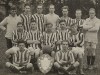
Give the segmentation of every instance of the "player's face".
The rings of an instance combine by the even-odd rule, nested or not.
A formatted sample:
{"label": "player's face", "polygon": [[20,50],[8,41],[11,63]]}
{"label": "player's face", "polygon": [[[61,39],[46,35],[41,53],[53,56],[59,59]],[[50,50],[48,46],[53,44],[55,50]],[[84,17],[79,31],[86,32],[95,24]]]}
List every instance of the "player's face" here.
{"label": "player's face", "polygon": [[63,50],[68,50],[66,49],[70,46],[68,46],[68,42],[63,42],[62,45]]}
{"label": "player's face", "polygon": [[63,16],[67,16],[68,14],[68,9],[62,9]]}
{"label": "player's face", "polygon": [[16,15],[17,10],[11,10],[11,15],[14,16]]}
{"label": "player's face", "polygon": [[76,32],[77,30],[77,25],[75,25],[71,27],[71,31]]}
{"label": "player's face", "polygon": [[30,6],[25,6],[25,12],[30,12]]}
{"label": "player's face", "polygon": [[94,10],[90,10],[89,13],[90,18],[93,19],[95,16],[95,11]]}
{"label": "player's face", "polygon": [[54,13],[55,9],[56,8],[52,5],[51,7],[50,5],[49,11],[50,13]]}
{"label": "player's face", "polygon": [[80,11],[76,11],[76,15],[75,13],[76,18],[81,18],[82,14],[82,12]]}
{"label": "player's face", "polygon": [[37,26],[35,22],[32,22],[30,25],[32,30],[36,30],[37,28]]}
{"label": "player's face", "polygon": [[43,10],[42,6],[38,6],[37,9],[37,13],[41,14]]}
{"label": "player's face", "polygon": [[17,25],[17,29],[19,30],[23,30],[23,28],[22,24],[18,24],[20,25]]}
{"label": "player's face", "polygon": [[47,25],[46,29],[47,27],[47,30],[52,30],[52,24],[48,24],[50,25]]}
{"label": "player's face", "polygon": [[66,28],[66,23],[65,22],[61,22],[60,24],[60,28]]}
{"label": "player's face", "polygon": [[19,45],[18,45],[20,50],[23,50],[25,48],[25,44],[23,43],[19,43]]}

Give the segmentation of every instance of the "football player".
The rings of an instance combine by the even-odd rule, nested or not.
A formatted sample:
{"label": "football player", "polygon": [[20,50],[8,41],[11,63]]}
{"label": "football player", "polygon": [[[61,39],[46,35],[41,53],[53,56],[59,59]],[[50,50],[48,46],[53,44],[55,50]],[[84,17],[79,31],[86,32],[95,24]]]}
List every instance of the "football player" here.
{"label": "football player", "polygon": [[97,35],[98,37],[98,32],[100,25],[100,20],[96,17],[96,13],[94,8],[90,8],[89,13],[89,18],[87,18],[83,25],[83,29],[86,31],[85,38],[86,45],[87,57],[87,64],[89,69],[93,69],[95,60],[96,53],[95,52],[98,42],[98,38]]}
{"label": "football player", "polygon": [[75,23],[71,25],[71,30],[70,43],[71,48],[72,46],[72,51],[74,55],[75,61],[78,61],[80,65],[79,64],[79,69],[77,71],[79,70],[80,74],[84,74],[83,69],[83,63],[84,49],[84,38],[83,33],[78,30],[78,27],[76,23]]}
{"label": "football player", "polygon": [[54,64],[55,67],[58,71],[59,73],[59,71],[68,75],[69,75],[69,72],[73,70],[78,66],[79,66],[79,62],[75,62],[73,53],[71,51],[69,47],[69,45],[68,40],[64,40],[61,42],[62,48],[60,51],[56,52],[56,58],[55,56],[56,62]]}
{"label": "football player", "polygon": [[6,62],[6,67],[8,68],[13,72],[18,73],[22,73],[22,71],[30,72],[28,71],[32,72],[32,67],[34,66],[30,63],[31,55],[30,51],[25,47],[25,41],[21,40],[20,40],[16,43],[18,43],[18,47],[13,47],[9,49],[5,52],[8,58],[12,56],[10,55],[13,54],[13,62],[12,63],[10,62]]}

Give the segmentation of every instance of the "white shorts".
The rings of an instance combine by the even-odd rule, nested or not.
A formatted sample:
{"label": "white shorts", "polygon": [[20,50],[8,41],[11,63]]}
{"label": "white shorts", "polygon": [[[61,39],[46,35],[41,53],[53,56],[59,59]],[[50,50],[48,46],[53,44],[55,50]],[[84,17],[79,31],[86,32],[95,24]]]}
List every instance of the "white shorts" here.
{"label": "white shorts", "polygon": [[84,55],[84,47],[73,47],[72,50],[73,53],[76,57],[79,53],[80,54]]}

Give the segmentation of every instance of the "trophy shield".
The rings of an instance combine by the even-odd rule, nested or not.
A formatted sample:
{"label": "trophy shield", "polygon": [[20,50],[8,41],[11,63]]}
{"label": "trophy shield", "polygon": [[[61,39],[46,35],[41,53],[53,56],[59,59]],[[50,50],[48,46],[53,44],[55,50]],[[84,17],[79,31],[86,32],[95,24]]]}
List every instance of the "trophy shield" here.
{"label": "trophy shield", "polygon": [[49,72],[50,71],[52,67],[54,62],[54,57],[53,59],[50,55],[46,54],[44,54],[40,56],[37,61],[38,62],[38,66],[41,72],[45,74]]}

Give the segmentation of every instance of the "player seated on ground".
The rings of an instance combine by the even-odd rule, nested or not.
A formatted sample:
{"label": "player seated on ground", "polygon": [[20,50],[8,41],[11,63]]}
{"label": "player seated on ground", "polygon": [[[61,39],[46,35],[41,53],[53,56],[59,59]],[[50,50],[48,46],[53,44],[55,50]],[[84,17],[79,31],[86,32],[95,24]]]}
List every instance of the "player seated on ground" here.
{"label": "player seated on ground", "polygon": [[41,41],[41,45],[43,49],[44,46],[48,46],[52,47],[53,51],[51,51],[54,58],[55,53],[54,49],[55,45],[56,40],[57,42],[56,37],[56,33],[52,27],[53,27],[53,24],[49,23],[47,24],[46,25],[46,29],[44,33],[43,31],[43,35]]}
{"label": "player seated on ground", "polygon": [[69,75],[69,72],[73,70],[78,66],[79,66],[79,62],[75,62],[73,54],[70,49],[69,46],[69,44],[67,40],[63,40],[61,43],[62,47],[62,49],[56,53],[56,58],[55,56],[56,62],[54,64],[55,68],[59,71],[57,72],[61,72],[65,74]]}
{"label": "player seated on ground", "polygon": [[12,55],[13,53],[13,63],[7,62],[6,63],[6,67],[10,69],[12,72],[17,73],[28,72],[32,72],[33,66],[30,62],[31,57],[30,52],[25,46],[25,41],[21,40],[20,40],[16,43],[18,43],[18,47],[14,47],[9,49],[5,52],[7,57],[9,58],[11,53]]}
{"label": "player seated on ground", "polygon": [[[31,59],[31,63],[34,65],[35,64],[36,66],[37,62],[37,58],[38,58],[40,53],[40,49],[39,44],[40,46],[40,41],[41,35],[42,35],[40,31],[37,30],[37,25],[35,20],[32,20],[30,24],[30,32],[29,30],[28,34],[29,32],[28,37],[27,41],[28,45],[29,49],[28,47],[29,50],[34,52],[34,53]],[[35,69],[36,69],[36,68],[35,67]]]}
{"label": "player seated on ground", "polygon": [[84,49],[84,37],[82,32],[78,31],[78,27],[77,27],[76,23],[75,23],[71,25],[71,31],[70,44],[71,48],[72,46],[72,51],[74,55],[75,61],[78,61],[80,64],[78,69],[77,70],[78,72],[79,70],[80,74],[84,74],[83,69],[83,63]]}
{"label": "player seated on ground", "polygon": [[24,40],[25,42],[28,38],[28,32],[24,30],[22,23],[23,22],[18,22],[17,24],[17,28],[14,32],[13,30],[12,38],[12,42],[14,46],[17,46],[17,41],[20,39]]}

